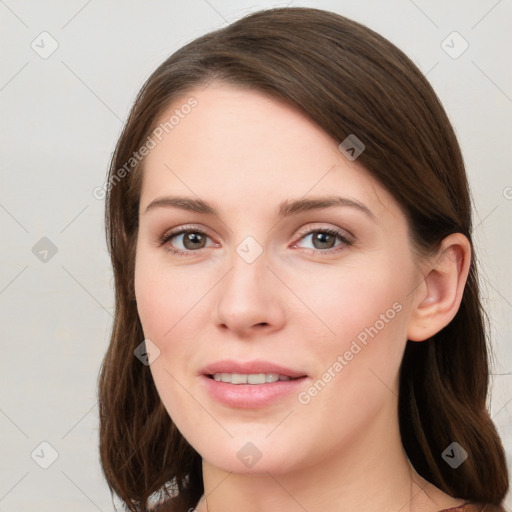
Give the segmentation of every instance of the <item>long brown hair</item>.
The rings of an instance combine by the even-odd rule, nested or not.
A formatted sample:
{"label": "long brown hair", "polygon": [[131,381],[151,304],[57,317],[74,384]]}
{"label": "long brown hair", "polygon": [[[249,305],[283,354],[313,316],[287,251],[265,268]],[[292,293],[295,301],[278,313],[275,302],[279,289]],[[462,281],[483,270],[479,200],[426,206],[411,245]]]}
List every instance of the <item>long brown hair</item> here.
{"label": "long brown hair", "polygon": [[[195,506],[203,491],[201,458],[182,436],[163,407],[148,368],[134,356],[134,350],[144,339],[134,292],[134,270],[141,178],[144,160],[131,161],[171,103],[192,89],[216,80],[260,91],[294,105],[339,142],[354,133],[366,146],[357,161],[395,197],[409,220],[412,242],[424,254],[433,253],[445,236],[459,231],[472,241],[471,201],[462,156],[454,131],[433,89],[409,58],[386,39],[364,26],[331,12],[310,8],[279,8],[255,12],[224,28],[199,37],[174,53],[153,72],[139,93],[114,152],[106,185],[105,229],[115,277],[115,316],[110,344],[101,368],[99,387],[101,464],[109,486],[132,512],[148,510],[151,496],[170,488],[180,495],[173,501],[177,511]],[[486,408],[489,368],[484,316],[479,297],[476,260],[474,256],[460,308],[452,322],[430,339],[420,343],[408,341],[400,371],[399,418],[402,441],[408,457],[419,474],[446,493],[475,502],[501,505],[509,486],[503,446]],[[470,455],[455,471],[442,459],[442,452],[455,441]]]}

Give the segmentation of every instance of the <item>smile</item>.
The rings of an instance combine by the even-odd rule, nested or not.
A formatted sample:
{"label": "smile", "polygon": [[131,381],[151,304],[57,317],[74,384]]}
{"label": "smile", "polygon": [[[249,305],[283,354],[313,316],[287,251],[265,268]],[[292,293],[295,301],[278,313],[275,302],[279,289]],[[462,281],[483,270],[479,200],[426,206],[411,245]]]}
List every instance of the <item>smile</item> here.
{"label": "smile", "polygon": [[291,377],[274,373],[243,374],[237,373],[216,373],[209,376],[215,380],[215,381],[234,384],[253,384],[257,385],[262,384],[271,383],[279,381],[285,381],[292,380]]}

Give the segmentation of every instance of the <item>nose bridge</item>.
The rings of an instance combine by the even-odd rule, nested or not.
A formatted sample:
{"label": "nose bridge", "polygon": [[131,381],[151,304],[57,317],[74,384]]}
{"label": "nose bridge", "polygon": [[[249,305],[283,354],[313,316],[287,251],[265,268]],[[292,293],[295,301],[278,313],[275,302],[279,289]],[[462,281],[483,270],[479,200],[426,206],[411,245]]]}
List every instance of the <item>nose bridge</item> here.
{"label": "nose bridge", "polygon": [[283,302],[279,300],[278,289],[272,281],[276,277],[266,268],[269,263],[267,255],[262,246],[252,237],[246,237],[234,249],[230,262],[230,270],[220,284],[217,296],[217,322],[237,331],[244,331],[256,325],[263,324],[277,326],[284,320]]}
{"label": "nose bridge", "polygon": [[[238,243],[232,247],[232,252],[229,257],[231,270],[228,275],[226,285],[229,289],[229,293],[233,293],[242,297],[246,292],[251,294],[254,298],[261,293],[265,293],[264,284],[267,279],[268,269],[265,267],[269,264],[268,252],[264,248],[264,233],[260,233],[256,235],[244,233],[241,237],[242,229],[233,231],[234,235],[238,234]],[[248,224],[246,219],[239,219],[239,222],[245,226]]]}
{"label": "nose bridge", "polygon": [[[247,244],[244,241],[235,248],[230,261],[231,265],[231,269],[225,280],[223,294],[223,298],[231,298],[238,302],[238,309],[247,308],[254,308],[257,303],[265,299],[269,300],[268,279],[269,270],[265,267],[268,263],[267,258],[263,251],[256,257],[254,251],[254,247],[247,248]],[[235,307],[235,303],[230,307]]]}

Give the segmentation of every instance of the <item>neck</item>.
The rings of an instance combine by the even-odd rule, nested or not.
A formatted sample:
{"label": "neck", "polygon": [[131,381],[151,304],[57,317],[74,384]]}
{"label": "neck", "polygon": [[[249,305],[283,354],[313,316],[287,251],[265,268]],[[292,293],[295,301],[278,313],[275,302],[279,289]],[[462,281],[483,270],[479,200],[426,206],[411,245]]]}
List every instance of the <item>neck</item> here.
{"label": "neck", "polygon": [[[205,493],[197,508],[197,512],[254,512],[263,510],[270,512],[286,510],[293,512],[366,512],[373,509],[382,512],[427,512],[440,510],[439,495],[428,491],[436,489],[416,473],[409,461],[402,445],[396,415],[391,418],[384,413],[382,418],[378,419],[365,431],[331,452],[330,456],[313,466],[303,467],[284,473],[276,469],[243,474],[223,470],[203,460],[203,478]],[[444,504],[454,504],[445,499]],[[383,430],[383,425],[387,425],[387,430]],[[454,500],[445,494],[448,500]]]}

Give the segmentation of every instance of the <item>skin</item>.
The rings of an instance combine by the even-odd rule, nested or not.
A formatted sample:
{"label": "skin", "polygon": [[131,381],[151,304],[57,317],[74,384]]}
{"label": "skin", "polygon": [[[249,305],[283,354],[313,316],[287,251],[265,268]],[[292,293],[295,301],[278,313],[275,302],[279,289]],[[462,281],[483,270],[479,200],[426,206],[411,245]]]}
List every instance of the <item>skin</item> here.
{"label": "skin", "polygon": [[[420,342],[446,326],[458,310],[469,267],[470,249],[466,237],[455,233],[445,239],[437,255],[421,259],[412,248],[405,215],[391,195],[355,161],[351,162],[338,150],[338,143],[296,109],[258,92],[216,82],[205,88],[195,88],[171,105],[162,122],[192,95],[199,104],[146,156],[140,204],[135,276],[137,304],[144,333],[161,351],[150,368],[163,404],[182,434],[201,456],[209,512],[252,511],[364,512],[369,511],[436,511],[462,504],[463,500],[447,495],[419,476],[410,465],[401,443],[397,416],[398,372],[407,339]],[[299,402],[296,393],[260,409],[230,408],[212,399],[205,391],[199,370],[205,365],[226,357],[244,361],[259,358],[274,361],[309,375],[303,390],[319,379],[365,328],[373,325],[397,302],[402,308],[307,405]],[[361,202],[373,213],[374,218],[354,207],[340,206],[300,212],[278,221],[277,210],[281,201],[335,194]],[[145,208],[155,199],[170,195],[198,198],[214,204],[220,216],[187,211],[174,207]],[[157,239],[174,228],[186,225],[206,231],[207,237],[186,246],[182,234],[160,246]],[[250,264],[235,249],[248,235],[254,238],[264,252]],[[354,242],[350,246],[333,236],[329,246],[315,243],[310,231],[334,228]],[[236,455],[247,442],[252,442],[263,456],[252,468],[247,468]],[[172,247],[190,252],[185,257],[168,251]],[[205,499],[200,500],[198,511],[207,511]],[[326,255],[324,246],[341,250]]]}

